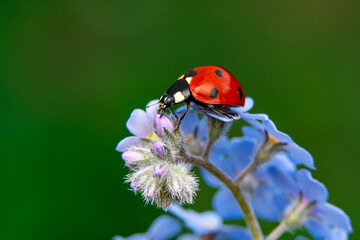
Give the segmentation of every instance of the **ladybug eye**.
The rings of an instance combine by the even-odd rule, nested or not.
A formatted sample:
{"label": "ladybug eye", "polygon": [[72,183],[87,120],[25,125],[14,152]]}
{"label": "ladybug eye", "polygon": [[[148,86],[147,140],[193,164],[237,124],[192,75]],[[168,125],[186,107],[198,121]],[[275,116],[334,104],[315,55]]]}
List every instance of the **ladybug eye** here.
{"label": "ladybug eye", "polygon": [[170,96],[169,96],[164,99],[164,103],[167,105],[169,105],[173,102],[173,98]]}

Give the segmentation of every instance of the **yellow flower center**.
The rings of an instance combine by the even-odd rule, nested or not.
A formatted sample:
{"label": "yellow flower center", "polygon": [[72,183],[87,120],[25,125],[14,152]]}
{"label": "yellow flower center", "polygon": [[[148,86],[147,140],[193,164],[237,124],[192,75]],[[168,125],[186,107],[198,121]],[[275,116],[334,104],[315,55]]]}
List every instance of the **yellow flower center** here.
{"label": "yellow flower center", "polygon": [[268,137],[269,135],[269,139],[268,143],[272,145],[279,142],[279,140],[273,136],[269,134]]}
{"label": "yellow flower center", "polygon": [[187,142],[191,142],[194,138],[193,134],[191,134],[187,136],[186,139]]}
{"label": "yellow flower center", "polygon": [[155,140],[157,139],[157,136],[155,132],[154,131],[151,133],[150,134],[148,137],[149,138]]}

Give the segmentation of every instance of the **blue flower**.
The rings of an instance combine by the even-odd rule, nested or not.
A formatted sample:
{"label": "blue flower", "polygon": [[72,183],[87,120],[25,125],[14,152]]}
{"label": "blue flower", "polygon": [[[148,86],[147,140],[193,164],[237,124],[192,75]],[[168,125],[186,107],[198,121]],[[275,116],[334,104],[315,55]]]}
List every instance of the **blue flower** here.
{"label": "blue flower", "polygon": [[269,134],[270,140],[274,142],[279,142],[286,143],[284,150],[291,160],[296,164],[302,164],[311,169],[315,169],[314,162],[313,158],[309,152],[294,142],[290,136],[278,130],[273,122],[269,119],[265,120],[261,123],[255,120],[249,119],[244,119],[249,123],[254,126],[247,126],[243,127],[243,132],[245,136],[253,138],[258,142],[262,142],[265,135],[265,130]]}
{"label": "blue flower", "polygon": [[126,151],[129,147],[134,145],[139,146],[143,145],[145,143],[140,138],[146,138],[155,136],[154,131],[155,131],[154,124],[154,118],[157,112],[158,104],[152,105],[158,100],[152,100],[147,105],[146,111],[140,109],[136,109],[131,113],[130,117],[127,122],[126,125],[128,129],[134,136],[127,137],[120,141],[116,147],[116,151],[122,152]]}
{"label": "blue flower", "polygon": [[[279,153],[272,160],[257,167],[254,171],[247,175],[240,185],[241,189],[251,200],[255,211],[260,218],[267,220],[278,220],[282,214],[283,208],[280,189],[273,183],[269,170],[274,167],[278,169],[286,175],[293,176],[296,170],[296,166],[291,162],[285,154]],[[253,139],[245,137],[241,138],[233,138],[229,140],[225,137],[221,137],[216,143],[210,153],[209,160],[226,174],[233,179],[253,160],[257,149],[257,144]],[[213,198],[213,208],[225,219],[238,219],[243,217],[242,212],[232,193],[217,179],[205,170],[201,170],[202,175],[207,184],[216,188],[220,188]]]}
{"label": "blue flower", "polygon": [[150,239],[163,240],[171,239],[173,238],[180,233],[181,229],[181,227],[180,222],[172,217],[165,215],[161,215],[161,216],[154,220],[154,221],[149,228],[146,233],[140,233],[132,235],[126,238],[120,236],[116,236],[111,239],[113,240],[146,240]]}
{"label": "blue flower", "polygon": [[[351,233],[352,229],[350,219],[346,213],[337,207],[327,202],[328,198],[328,192],[324,184],[312,178],[311,174],[307,169],[302,169],[297,172],[294,179],[281,173],[278,169],[272,168],[270,171],[275,183],[282,189],[287,196],[288,200],[287,209],[284,216],[289,225],[294,224],[297,226],[303,224],[310,234],[317,239],[329,239],[333,235],[343,235],[347,233]],[[302,214],[295,215],[300,212]],[[332,231],[338,229],[334,232]]]}
{"label": "blue flower", "polygon": [[206,236],[208,235],[220,240],[225,239],[234,239],[250,240],[251,238],[249,231],[245,228],[237,226],[228,225],[224,225],[221,216],[216,213],[212,211],[208,211],[200,213],[190,209],[186,210],[177,205],[170,205],[169,211],[183,221],[186,227],[191,230],[195,234],[188,234],[179,238],[182,239],[197,239],[196,236]]}
{"label": "blue flower", "polygon": [[193,210],[189,209],[188,210],[184,209],[178,205],[172,204],[169,208],[169,212],[173,214],[184,222],[185,226],[191,230],[194,233],[198,235],[202,235],[211,233],[215,233],[219,231],[223,225],[222,219],[217,213],[210,211],[205,212],[201,213],[198,213]]}

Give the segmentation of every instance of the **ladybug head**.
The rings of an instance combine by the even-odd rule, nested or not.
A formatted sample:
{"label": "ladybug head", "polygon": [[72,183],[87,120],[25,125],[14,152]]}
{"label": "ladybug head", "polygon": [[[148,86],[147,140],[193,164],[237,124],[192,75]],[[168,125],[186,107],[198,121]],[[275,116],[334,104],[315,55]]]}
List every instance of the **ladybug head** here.
{"label": "ladybug head", "polygon": [[159,106],[158,113],[165,110],[165,109],[170,107],[171,106],[175,103],[174,101],[174,97],[171,95],[167,93],[163,94],[165,95],[162,95],[159,101]]}

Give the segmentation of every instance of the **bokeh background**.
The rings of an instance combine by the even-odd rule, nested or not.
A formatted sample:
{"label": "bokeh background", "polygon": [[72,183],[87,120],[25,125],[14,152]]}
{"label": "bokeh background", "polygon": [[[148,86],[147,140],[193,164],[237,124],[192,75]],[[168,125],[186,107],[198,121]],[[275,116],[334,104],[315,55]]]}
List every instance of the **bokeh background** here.
{"label": "bokeh background", "polygon": [[[117,142],[129,135],[125,124],[133,108],[143,108],[148,101],[158,97],[183,73],[196,66],[214,64],[226,67],[239,79],[247,95],[254,98],[256,107],[251,111],[268,113],[280,130],[290,134],[298,143],[314,155],[317,170],[312,174],[327,185],[330,193],[330,202],[345,210],[351,217],[355,232],[349,239],[359,239],[360,209],[359,205],[360,193],[360,139],[359,135],[360,103],[360,2],[355,0],[331,1],[213,1],[27,1],[0,1],[0,81],[1,203],[0,239],[56,240],[73,239],[108,239],[117,234],[127,236],[136,232],[144,232],[154,218],[163,212],[151,206],[145,206],[140,197],[133,194],[122,181],[126,173],[120,153],[114,151]],[[201,211],[211,208],[211,197],[214,191],[202,183],[194,209]],[[241,134],[240,124],[235,124],[231,132],[233,136]],[[274,226],[262,223],[267,231]],[[294,239],[288,234],[282,239]]]}

